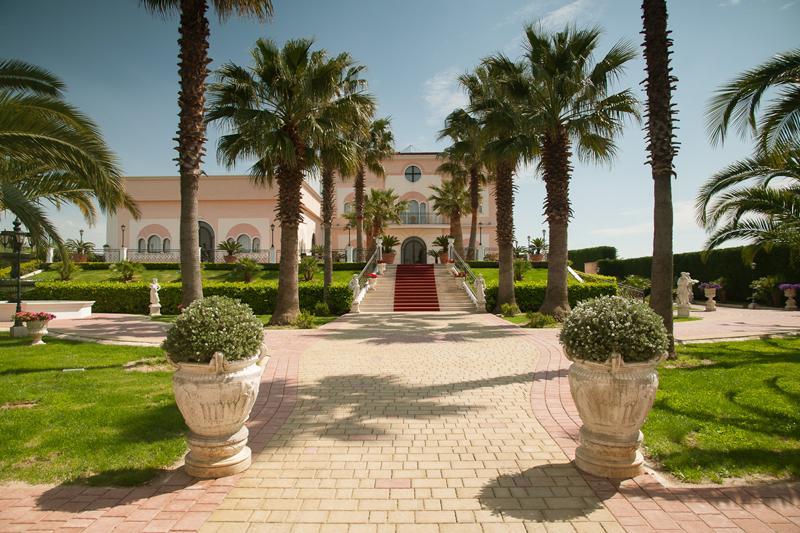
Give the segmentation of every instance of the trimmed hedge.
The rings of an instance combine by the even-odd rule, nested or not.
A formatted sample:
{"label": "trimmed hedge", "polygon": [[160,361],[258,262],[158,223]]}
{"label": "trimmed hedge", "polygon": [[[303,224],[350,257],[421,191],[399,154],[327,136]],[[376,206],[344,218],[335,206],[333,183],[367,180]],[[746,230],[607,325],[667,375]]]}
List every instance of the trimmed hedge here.
{"label": "trimmed hedge", "polygon": [[[468,265],[472,268],[499,268],[499,261],[467,261]],[[542,268],[546,269],[548,267],[548,263],[545,261],[530,262],[532,268]]]}
{"label": "trimmed hedge", "polygon": [[[769,253],[761,252],[755,257],[756,269],[752,270],[749,264],[745,264],[742,258],[742,247],[711,250],[704,261],[704,252],[692,252],[673,255],[675,280],[683,271],[690,272],[693,278],[703,282],[713,281],[721,277],[726,279],[723,287],[725,299],[744,302],[750,298],[752,291],[749,286],[754,279],[777,274],[782,281],[793,282],[800,281],[800,265],[791,265],[789,250],[775,248]],[[620,279],[632,274],[650,279],[652,259],[650,256],[630,259],[614,260],[603,260],[599,262],[600,274],[614,276]],[[695,285],[698,296],[702,293]]]}
{"label": "trimmed hedge", "polygon": [[599,246],[573,250],[568,251],[568,259],[571,260],[578,270],[583,270],[585,263],[596,261],[603,259],[608,259],[613,260],[617,258],[617,249],[612,246]]}
{"label": "trimmed hedge", "polygon": [[[21,275],[25,275],[35,271],[41,267],[42,263],[37,259],[26,261],[27,262],[21,262],[20,265]],[[0,270],[0,278],[11,278],[12,265],[8,267],[2,268]]]}
{"label": "trimmed hedge", "polygon": [[[144,282],[99,282],[54,281],[50,282],[37,282],[34,288],[26,293],[26,299],[35,300],[95,300],[93,312],[145,314],[149,311],[149,284]],[[238,299],[250,306],[256,314],[271,314],[274,309],[277,295],[277,282],[206,282],[203,286],[204,296],[219,295]],[[333,314],[340,315],[349,311],[352,299],[352,293],[346,284],[335,283],[330,286],[330,309]],[[181,296],[181,283],[163,283],[159,292],[163,314],[177,314]],[[300,306],[302,310],[313,311],[316,304],[322,301],[323,285],[319,284],[302,284],[299,288]]]}
{"label": "trimmed hedge", "polygon": [[[146,270],[180,270],[180,263],[172,262],[141,262]],[[363,269],[366,263],[364,262],[355,262],[351,263],[345,262],[333,262],[333,271],[350,270],[359,271]],[[107,262],[88,262],[84,263],[75,263],[83,270],[108,270],[113,263]],[[236,263],[215,263],[205,262],[200,264],[203,270],[232,270],[236,267]],[[259,263],[263,270],[274,271],[279,270],[279,263]],[[493,265],[497,266],[496,261]],[[322,262],[319,267],[322,268]]]}
{"label": "trimmed hedge", "polygon": [[[515,287],[515,296],[517,304],[522,312],[537,311],[543,303],[547,284],[543,282],[516,282]],[[575,306],[578,302],[595,297],[609,295],[614,295],[618,292],[616,283],[587,282],[583,284],[568,284],[568,296],[570,305]],[[486,309],[493,313],[496,306],[498,288],[495,283],[486,287]]]}

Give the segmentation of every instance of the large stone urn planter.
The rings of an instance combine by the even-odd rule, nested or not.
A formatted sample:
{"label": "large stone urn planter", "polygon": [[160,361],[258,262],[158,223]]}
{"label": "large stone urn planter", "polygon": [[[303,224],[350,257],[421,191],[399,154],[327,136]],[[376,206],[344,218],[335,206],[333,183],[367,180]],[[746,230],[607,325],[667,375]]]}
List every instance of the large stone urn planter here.
{"label": "large stone urn planter", "polygon": [[33,320],[26,322],[26,327],[29,335],[32,339],[31,345],[44,345],[43,337],[48,334],[47,326],[50,320]]}
{"label": "large stone urn planter", "polygon": [[653,404],[658,386],[656,367],[660,359],[638,363],[624,363],[619,355],[614,355],[604,364],[576,359],[568,356],[573,362],[569,370],[568,377],[572,396],[583,424],[580,431],[579,446],[576,451],[575,463],[577,467],[586,472],[600,477],[617,478],[632,478],[642,473],[644,460],[640,448],[642,440],[641,428]]}
{"label": "large stone urn planter", "polygon": [[249,432],[245,425],[258,395],[262,372],[268,359],[262,346],[261,355],[248,359],[226,361],[222,353],[216,353],[208,364],[173,362],[176,370],[173,376],[173,387],[177,405],[190,431],[187,438],[190,450],[185,460],[186,473],[197,478],[217,478],[236,474],[248,468],[251,463],[251,451],[247,444]]}
{"label": "large stone urn planter", "polygon": [[784,296],[787,298],[784,309],[789,311],[798,310],[796,299],[796,288],[792,287],[790,288],[786,288],[783,290]]}
{"label": "large stone urn planter", "polygon": [[707,299],[705,303],[705,312],[711,312],[716,311],[716,303],[715,299],[717,294],[717,288],[704,288],[704,294]]}

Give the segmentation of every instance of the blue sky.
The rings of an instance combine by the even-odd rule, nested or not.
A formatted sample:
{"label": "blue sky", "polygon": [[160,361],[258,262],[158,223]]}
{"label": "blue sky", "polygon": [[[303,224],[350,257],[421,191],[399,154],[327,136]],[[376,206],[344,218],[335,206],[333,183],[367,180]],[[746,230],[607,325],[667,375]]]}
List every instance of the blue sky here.
{"label": "blue sky", "polygon": [[[251,44],[261,36],[281,42],[291,38],[313,37],[319,46],[333,52],[347,51],[368,67],[369,84],[379,100],[379,114],[391,116],[398,149],[411,144],[423,151],[444,147],[435,140],[445,114],[466,101],[454,77],[473,68],[483,57],[499,51],[515,56],[520,53],[523,25],[536,20],[555,30],[567,23],[602,26],[605,32],[601,53],[620,38],[640,44],[640,4],[639,0],[336,0],[275,0],[275,18],[266,24],[233,18],[222,25],[212,19],[211,44],[212,69],[229,60],[247,65]],[[136,0],[0,0],[0,56],[25,60],[52,70],[68,84],[67,98],[97,121],[128,175],[176,174],[173,136],[177,125],[177,19],[162,19],[145,12]],[[677,176],[674,186],[676,252],[701,249],[705,233],[694,223],[693,200],[699,185],[716,170],[749,153],[749,143],[733,138],[722,148],[709,145],[702,115],[711,92],[733,76],[780,52],[797,46],[800,0],[673,0],[668,2],[674,41],[674,71],[680,80],[675,98],[679,114]],[[570,191],[575,215],[570,227],[570,248],[614,244],[625,258],[651,254],[652,186],[641,126],[632,122],[619,140],[619,155],[611,167],[594,167],[577,162]],[[515,213],[518,240],[542,234],[544,185],[530,170],[521,170]],[[54,213],[66,237],[77,237],[79,227],[98,245],[105,243],[105,222],[89,229],[74,209]],[[640,96],[644,65],[641,56],[632,62],[617,87],[632,87]],[[215,161],[216,131],[211,130],[205,171],[209,173],[237,172],[221,168]]]}

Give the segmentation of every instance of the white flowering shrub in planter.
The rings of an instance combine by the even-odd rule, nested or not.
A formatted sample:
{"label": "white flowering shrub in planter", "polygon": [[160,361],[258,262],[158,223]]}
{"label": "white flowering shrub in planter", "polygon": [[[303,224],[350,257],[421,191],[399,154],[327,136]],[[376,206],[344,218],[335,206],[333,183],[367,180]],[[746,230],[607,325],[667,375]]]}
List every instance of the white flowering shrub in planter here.
{"label": "white flowering shrub in planter", "polygon": [[247,446],[248,430],[244,425],[257,398],[263,367],[267,359],[262,324],[247,305],[228,297],[212,296],[195,301],[179,315],[162,345],[169,359],[176,368],[173,379],[176,402],[190,430],[187,439],[190,449],[186,459],[186,470],[189,475],[204,478],[216,478],[235,474],[248,468],[251,462],[251,451]]}
{"label": "white flowering shrub in planter", "polygon": [[580,431],[580,441],[575,460],[577,466],[588,473],[602,477],[617,478],[635,477],[643,472],[643,459],[640,449],[642,438],[641,428],[654,401],[658,385],[657,365],[666,355],[669,346],[668,337],[661,318],[642,302],[615,296],[604,296],[580,303],[565,320],[560,337],[567,356],[573,363],[569,370],[570,389],[583,424]]}

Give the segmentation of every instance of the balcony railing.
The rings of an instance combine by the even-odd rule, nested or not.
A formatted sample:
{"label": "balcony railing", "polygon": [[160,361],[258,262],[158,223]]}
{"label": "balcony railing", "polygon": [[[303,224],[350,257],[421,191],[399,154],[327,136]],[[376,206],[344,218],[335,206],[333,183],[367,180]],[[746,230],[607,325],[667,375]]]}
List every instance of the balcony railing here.
{"label": "balcony railing", "polygon": [[419,213],[409,212],[405,212],[401,214],[401,220],[400,224],[407,225],[437,224],[447,224],[448,222],[441,216],[426,212]]}

